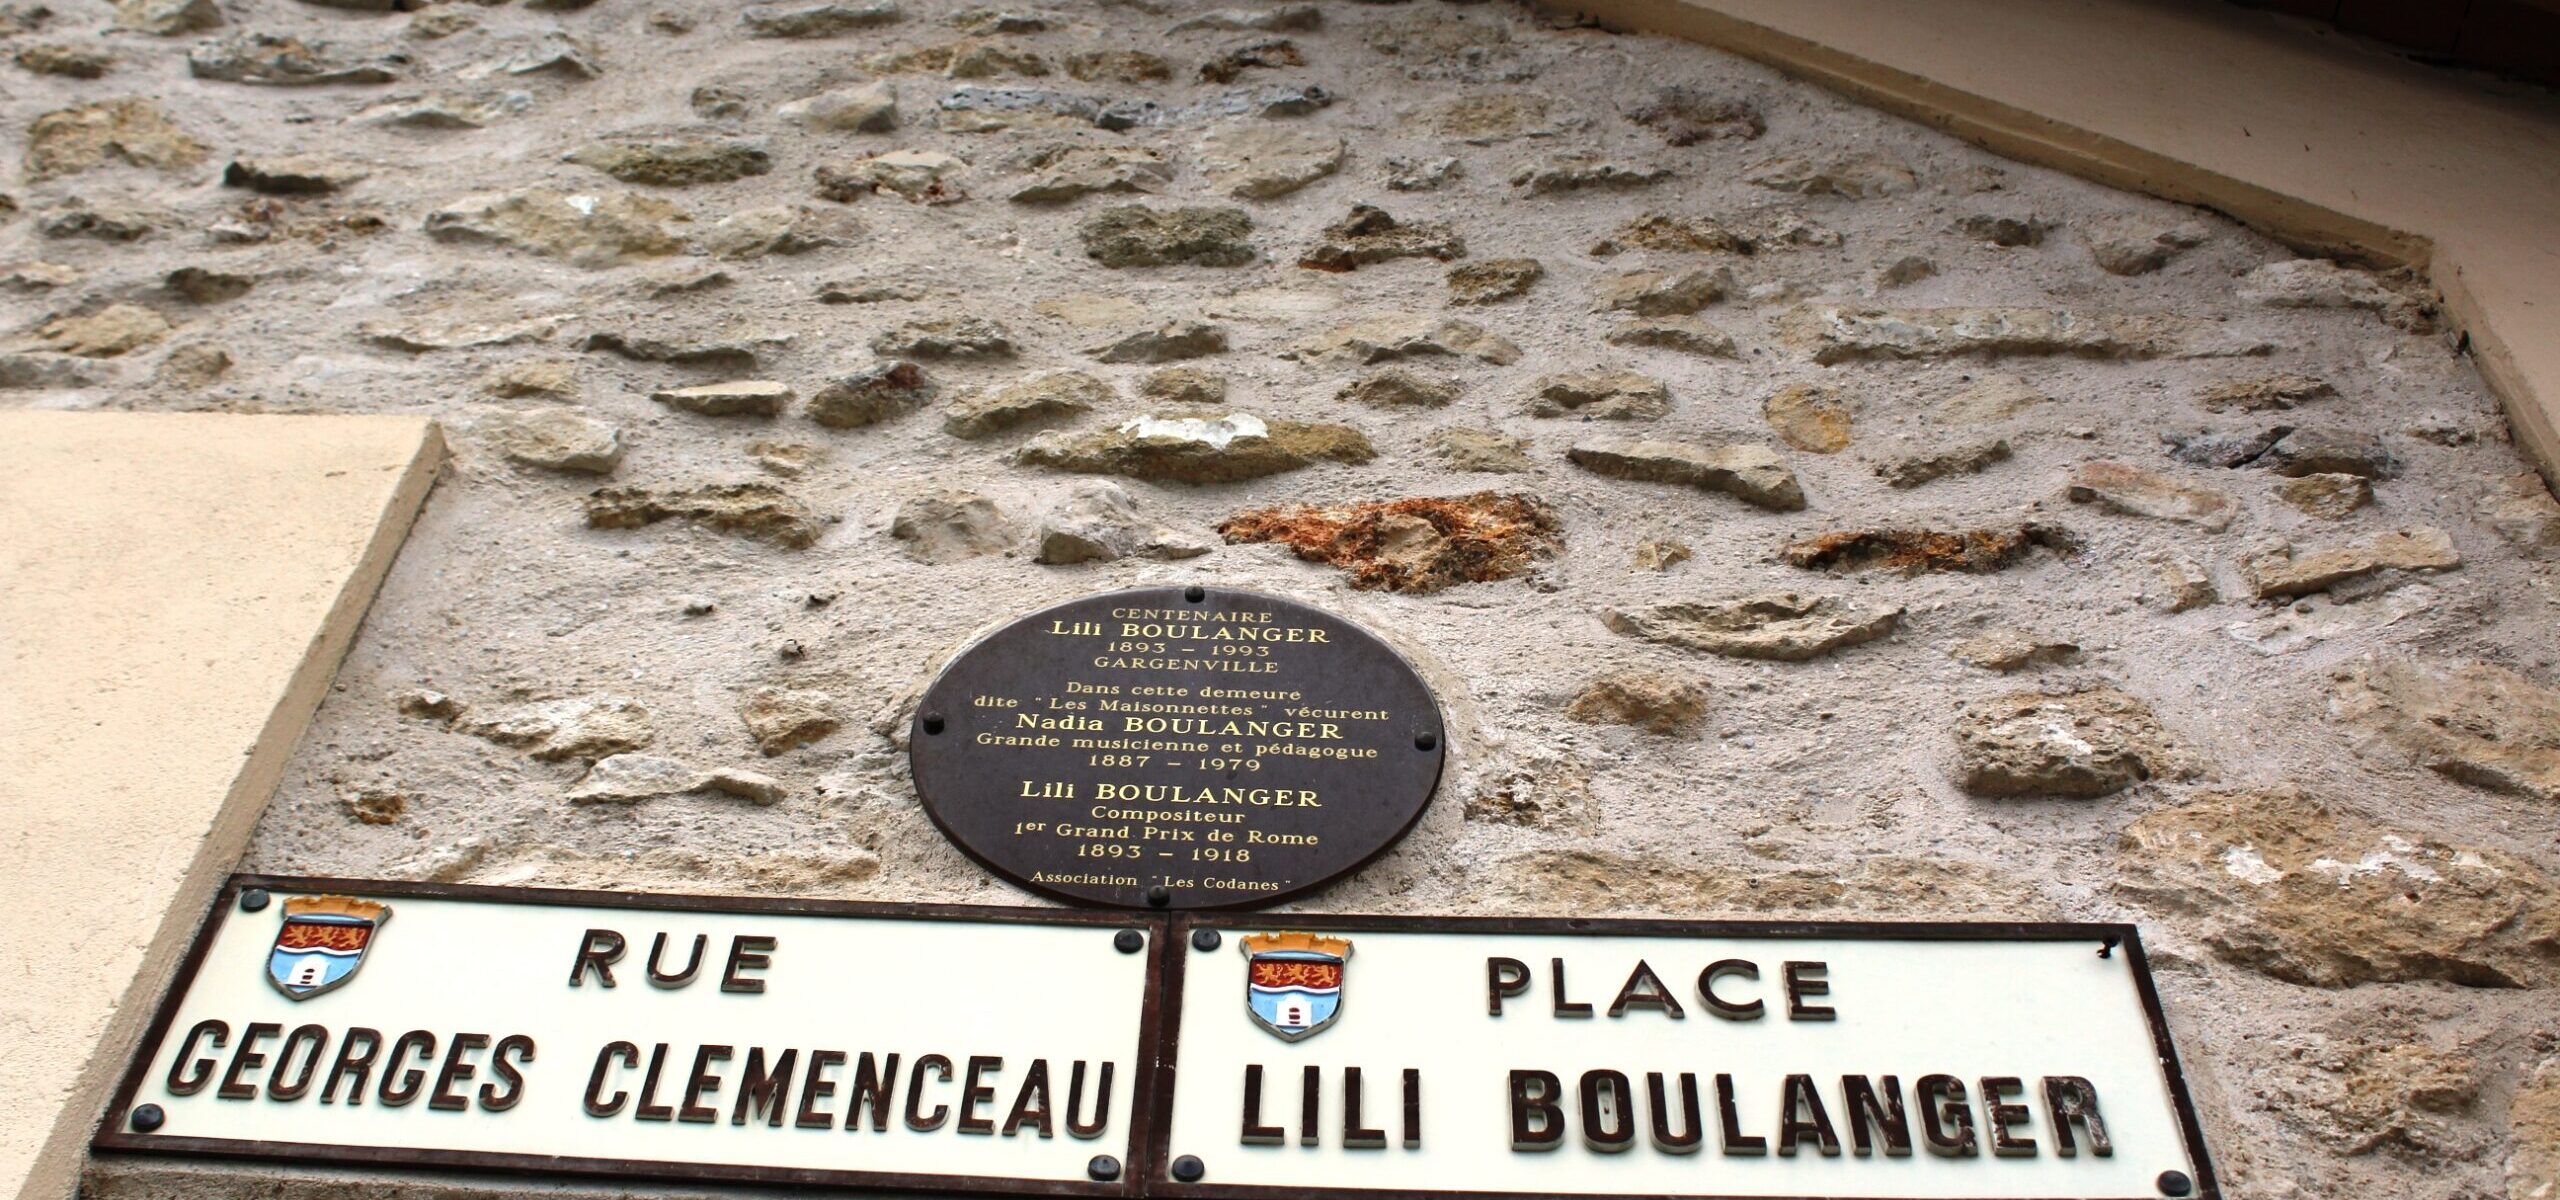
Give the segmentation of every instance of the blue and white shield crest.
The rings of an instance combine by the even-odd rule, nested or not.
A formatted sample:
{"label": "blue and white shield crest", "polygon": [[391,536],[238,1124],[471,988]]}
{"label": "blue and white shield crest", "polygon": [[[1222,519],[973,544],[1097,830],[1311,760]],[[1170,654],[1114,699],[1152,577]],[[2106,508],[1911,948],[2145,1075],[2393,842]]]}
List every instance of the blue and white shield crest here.
{"label": "blue and white shield crest", "polygon": [[381,925],[391,916],[389,905],[342,896],[291,897],[283,903],[283,922],[277,933],[268,964],[268,979],[284,995],[298,1001],[330,991],[346,983],[360,969]]}
{"label": "blue and white shield crest", "polygon": [[1340,1014],[1346,965],[1352,949],[1348,939],[1322,937],[1303,933],[1249,934],[1238,940],[1248,960],[1246,999],[1248,1011],[1256,1023],[1277,1037],[1293,1042],[1310,1037],[1329,1026]]}

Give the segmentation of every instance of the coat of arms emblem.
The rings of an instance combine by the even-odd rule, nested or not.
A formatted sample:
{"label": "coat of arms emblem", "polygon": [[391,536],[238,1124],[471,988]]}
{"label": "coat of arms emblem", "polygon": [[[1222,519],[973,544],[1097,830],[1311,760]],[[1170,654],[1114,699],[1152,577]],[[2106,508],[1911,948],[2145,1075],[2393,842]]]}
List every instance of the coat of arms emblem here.
{"label": "coat of arms emblem", "polygon": [[1306,1039],[1327,1027],[1339,1016],[1346,963],[1352,952],[1352,943],[1346,939],[1293,932],[1245,935],[1239,945],[1248,960],[1247,1009],[1256,1023],[1271,1033],[1290,1042]]}
{"label": "coat of arms emblem", "polygon": [[288,998],[299,1001],[329,991],[347,982],[360,967],[378,929],[392,916],[389,905],[343,896],[308,896],[288,898],[283,902],[283,920],[269,957],[268,979]]}

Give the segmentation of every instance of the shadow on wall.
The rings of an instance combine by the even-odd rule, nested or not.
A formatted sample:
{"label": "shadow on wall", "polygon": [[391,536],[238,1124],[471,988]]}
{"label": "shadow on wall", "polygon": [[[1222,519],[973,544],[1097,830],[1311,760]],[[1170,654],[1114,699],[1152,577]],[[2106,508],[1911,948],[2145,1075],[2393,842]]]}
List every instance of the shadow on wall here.
{"label": "shadow on wall", "polygon": [[2419,61],[2436,65],[2472,68],[2547,86],[2560,87],[2560,0],[2230,0],[2240,6],[2308,18],[2334,25],[2347,33],[2380,41]]}

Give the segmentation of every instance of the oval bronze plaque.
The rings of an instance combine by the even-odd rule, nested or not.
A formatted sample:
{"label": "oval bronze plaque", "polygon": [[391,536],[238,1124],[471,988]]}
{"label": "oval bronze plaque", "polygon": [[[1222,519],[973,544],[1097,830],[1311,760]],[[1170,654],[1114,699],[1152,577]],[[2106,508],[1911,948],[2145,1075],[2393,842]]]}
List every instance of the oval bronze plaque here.
{"label": "oval bronze plaque", "polygon": [[925,693],[911,732],[911,768],[926,811],[952,842],[996,873],[1035,892],[1079,903],[1180,909],[1258,907],[1306,894],[1359,867],[1397,841],[1416,822],[1436,787],[1445,755],[1443,718],[1430,690],[1402,657],[1374,636],[1336,616],[1284,599],[1232,589],[1147,588],[1092,596],[1041,610],[1000,629],[958,655]]}

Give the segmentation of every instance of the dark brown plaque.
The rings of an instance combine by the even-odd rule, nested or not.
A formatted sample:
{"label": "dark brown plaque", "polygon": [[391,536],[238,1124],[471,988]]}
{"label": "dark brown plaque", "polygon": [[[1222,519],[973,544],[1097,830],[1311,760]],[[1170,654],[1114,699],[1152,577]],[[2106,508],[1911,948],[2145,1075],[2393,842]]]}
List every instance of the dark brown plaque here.
{"label": "dark brown plaque", "polygon": [[1293,601],[1241,591],[1192,587],[1143,589],[1092,596],[1038,611],[999,630],[958,655],[923,696],[911,734],[912,771],[926,812],[959,847],[998,874],[1036,892],[1079,903],[1182,909],[1258,907],[1310,892],[1363,865],[1398,840],[1419,817],[1436,786],[1445,756],[1442,715],[1430,690],[1403,658],[1374,636],[1335,616]]}

